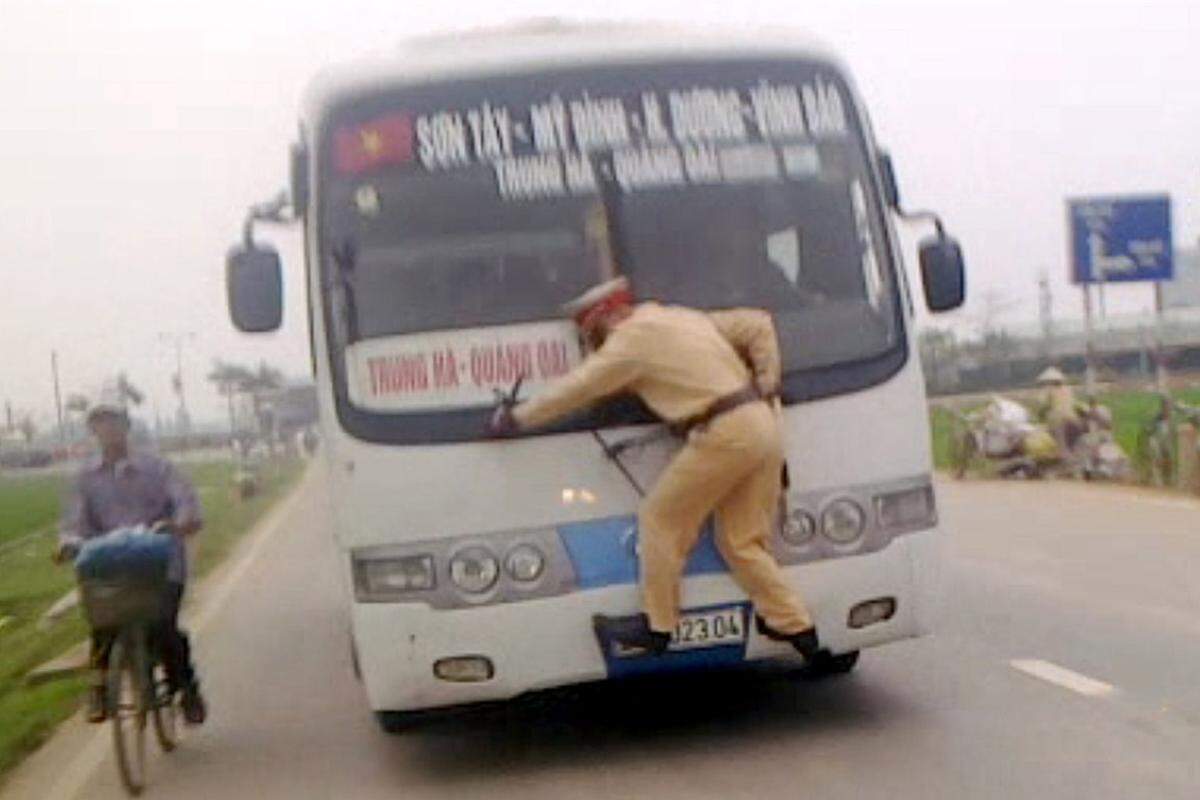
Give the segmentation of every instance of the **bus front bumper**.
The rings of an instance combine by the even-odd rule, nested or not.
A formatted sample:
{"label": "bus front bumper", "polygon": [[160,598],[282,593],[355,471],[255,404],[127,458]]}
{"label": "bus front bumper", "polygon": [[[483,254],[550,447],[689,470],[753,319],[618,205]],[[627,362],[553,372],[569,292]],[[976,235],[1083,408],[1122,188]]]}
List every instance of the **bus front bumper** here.
{"label": "bus front bumper", "polygon": [[[547,598],[453,610],[436,610],[424,604],[355,603],[352,608],[353,636],[358,665],[371,708],[376,711],[411,711],[509,699],[528,692],[615,677],[612,659],[606,659],[592,627],[592,616],[632,614],[639,610],[639,592],[635,585],[620,585],[579,591]],[[881,551],[864,555],[819,561],[785,568],[785,573],[810,607],[823,647],[837,655],[927,633],[936,596],[939,532],[932,529],[900,536]],[[746,596],[728,574],[688,577],[684,582],[681,599],[684,610],[746,603]],[[750,624],[738,661],[789,660],[801,663],[800,657],[787,645],[760,636]],[[849,627],[850,610],[863,602],[888,598],[896,601],[892,617],[858,628]],[[677,669],[669,659],[639,659],[644,671]],[[453,664],[464,667],[449,678],[435,674],[435,664],[457,659]]]}

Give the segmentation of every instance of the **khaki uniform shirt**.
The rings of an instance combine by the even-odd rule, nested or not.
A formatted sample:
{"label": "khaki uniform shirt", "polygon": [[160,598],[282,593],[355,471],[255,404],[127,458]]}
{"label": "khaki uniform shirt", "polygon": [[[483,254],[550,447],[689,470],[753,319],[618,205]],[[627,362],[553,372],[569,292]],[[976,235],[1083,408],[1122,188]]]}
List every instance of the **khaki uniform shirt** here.
{"label": "khaki uniform shirt", "polygon": [[753,379],[760,389],[775,390],[779,384],[781,368],[776,332],[768,311],[747,309],[707,312],[649,302],[638,305],[629,317],[613,328],[602,347],[587,357],[575,370],[549,386],[542,394],[514,408],[514,417],[521,427],[540,427],[604,397],[622,392],[635,393],[659,417],[668,422],[679,422],[704,412],[716,399],[744,388]]}

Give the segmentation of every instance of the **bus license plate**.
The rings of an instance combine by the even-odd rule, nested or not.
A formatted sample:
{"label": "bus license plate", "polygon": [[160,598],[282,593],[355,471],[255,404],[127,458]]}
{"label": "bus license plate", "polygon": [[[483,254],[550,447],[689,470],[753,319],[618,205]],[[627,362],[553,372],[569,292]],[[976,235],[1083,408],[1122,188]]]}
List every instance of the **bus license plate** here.
{"label": "bus license plate", "polygon": [[683,611],[669,646],[670,651],[680,651],[742,643],[746,638],[746,625],[743,607],[737,606],[691,612]]}

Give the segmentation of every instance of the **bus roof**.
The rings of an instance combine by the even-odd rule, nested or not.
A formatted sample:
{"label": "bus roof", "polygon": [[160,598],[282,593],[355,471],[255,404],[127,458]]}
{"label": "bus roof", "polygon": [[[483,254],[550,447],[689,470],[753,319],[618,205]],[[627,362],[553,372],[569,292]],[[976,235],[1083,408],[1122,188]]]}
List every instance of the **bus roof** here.
{"label": "bus roof", "polygon": [[550,68],[563,68],[644,60],[797,57],[819,58],[841,68],[841,62],[827,46],[805,34],[779,26],[768,28],[734,28],[646,22],[577,22],[555,19],[525,21],[510,25],[449,32],[406,40],[395,49],[321,71],[310,84],[302,100],[306,127],[314,125],[328,106],[380,86],[494,74],[519,74]]}

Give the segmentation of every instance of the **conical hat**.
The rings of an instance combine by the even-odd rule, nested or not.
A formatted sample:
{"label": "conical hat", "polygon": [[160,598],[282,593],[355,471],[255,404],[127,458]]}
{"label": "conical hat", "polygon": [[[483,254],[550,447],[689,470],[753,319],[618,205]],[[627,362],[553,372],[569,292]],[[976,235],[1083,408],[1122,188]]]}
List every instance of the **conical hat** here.
{"label": "conical hat", "polygon": [[1056,367],[1049,367],[1040,374],[1035,381],[1039,384],[1061,384],[1066,382],[1064,374]]}

